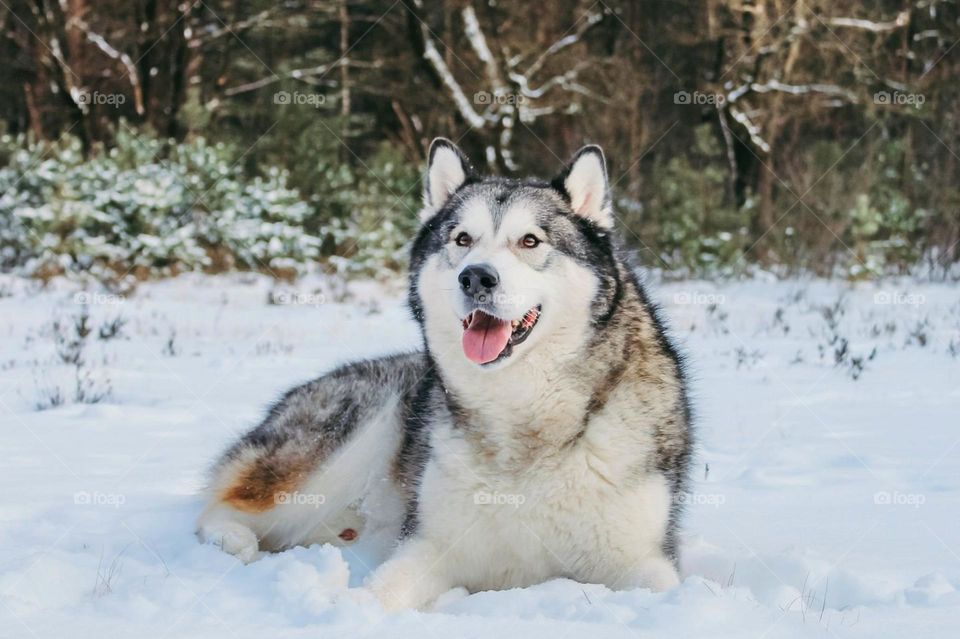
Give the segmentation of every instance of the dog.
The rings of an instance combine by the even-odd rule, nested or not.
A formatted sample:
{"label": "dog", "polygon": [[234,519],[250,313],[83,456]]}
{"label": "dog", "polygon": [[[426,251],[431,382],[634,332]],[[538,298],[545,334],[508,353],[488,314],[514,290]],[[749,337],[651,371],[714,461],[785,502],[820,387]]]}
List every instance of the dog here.
{"label": "dog", "polygon": [[249,563],[263,552],[320,542],[344,546],[371,539],[388,556],[365,583],[386,609],[427,608],[443,593],[458,586],[471,592],[529,586],[558,576],[620,589],[644,587],[662,591],[678,583],[678,533],[692,448],[691,412],[683,363],[651,301],[615,239],[612,201],[603,152],[596,145],[581,148],[553,181],[482,177],[455,144],[440,137],[430,146],[420,229],[411,249],[408,305],[423,334],[423,351],[350,364],[292,390],[270,408],[265,420],[228,449],[213,468],[207,505],[198,522],[198,536]]}

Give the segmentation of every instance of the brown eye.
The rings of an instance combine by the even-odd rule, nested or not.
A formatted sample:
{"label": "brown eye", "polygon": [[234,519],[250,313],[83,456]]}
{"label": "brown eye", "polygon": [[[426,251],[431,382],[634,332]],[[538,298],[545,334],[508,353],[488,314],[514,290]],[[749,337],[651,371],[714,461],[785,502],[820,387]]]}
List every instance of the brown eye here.
{"label": "brown eye", "polygon": [[537,237],[532,234],[526,234],[521,240],[521,246],[528,249],[536,248],[541,242]]}
{"label": "brown eye", "polygon": [[469,247],[473,241],[471,236],[465,232],[460,232],[456,237],[454,241],[457,246],[465,247]]}

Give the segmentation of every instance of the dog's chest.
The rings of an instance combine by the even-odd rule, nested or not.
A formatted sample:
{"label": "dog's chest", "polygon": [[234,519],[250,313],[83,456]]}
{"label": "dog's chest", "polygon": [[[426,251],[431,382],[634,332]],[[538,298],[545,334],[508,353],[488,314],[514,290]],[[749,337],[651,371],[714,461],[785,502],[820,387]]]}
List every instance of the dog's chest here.
{"label": "dog's chest", "polygon": [[598,446],[585,436],[564,449],[548,451],[543,459],[532,458],[528,468],[506,472],[495,464],[486,463],[473,444],[461,435],[442,429],[437,433],[420,489],[420,524],[428,536],[454,544],[449,551],[458,556],[463,572],[474,577],[470,588],[497,588],[528,585],[559,575],[589,581],[602,581],[624,561],[624,548],[644,546],[634,532],[649,527],[643,524],[665,519],[668,507],[661,478],[639,477],[630,459],[635,452],[615,444]]}

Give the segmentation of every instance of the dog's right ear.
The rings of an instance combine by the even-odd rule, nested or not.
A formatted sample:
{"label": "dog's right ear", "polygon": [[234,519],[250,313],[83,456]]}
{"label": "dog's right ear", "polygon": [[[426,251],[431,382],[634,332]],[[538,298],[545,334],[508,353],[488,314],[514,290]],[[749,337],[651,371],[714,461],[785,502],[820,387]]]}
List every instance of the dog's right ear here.
{"label": "dog's right ear", "polygon": [[469,161],[460,149],[450,140],[441,137],[433,140],[428,153],[428,167],[424,183],[424,207],[420,214],[421,222],[425,222],[440,210],[454,192],[458,190],[474,173]]}

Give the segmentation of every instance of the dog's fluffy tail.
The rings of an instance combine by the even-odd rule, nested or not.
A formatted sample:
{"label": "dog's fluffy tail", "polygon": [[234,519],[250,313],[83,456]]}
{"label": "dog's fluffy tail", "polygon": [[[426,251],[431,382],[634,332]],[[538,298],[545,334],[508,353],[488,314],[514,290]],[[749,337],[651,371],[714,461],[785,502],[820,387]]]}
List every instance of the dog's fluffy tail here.
{"label": "dog's fluffy tail", "polygon": [[260,550],[278,550],[296,545],[323,543],[346,545],[371,538],[376,546],[389,545],[398,533],[404,514],[404,502],[394,480],[395,462],[401,444],[404,420],[412,392],[422,370],[422,356],[407,354],[347,366],[289,392],[270,411],[266,419],[227,451],[214,469],[208,490],[209,501],[199,520],[197,532],[202,541],[215,544],[247,563],[258,557]]}

